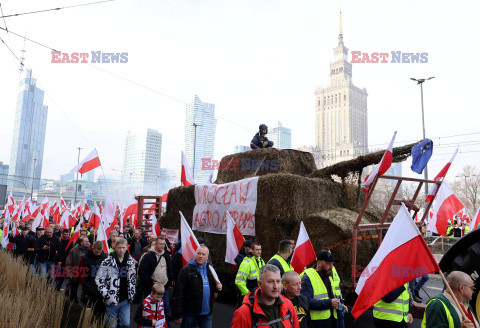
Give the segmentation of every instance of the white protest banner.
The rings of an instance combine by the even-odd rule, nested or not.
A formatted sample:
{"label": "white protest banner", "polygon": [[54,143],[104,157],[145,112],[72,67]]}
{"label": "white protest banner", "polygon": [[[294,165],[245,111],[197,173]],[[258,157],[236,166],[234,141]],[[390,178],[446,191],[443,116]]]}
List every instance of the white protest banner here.
{"label": "white protest banner", "polygon": [[167,229],[165,228],[162,230],[166,232],[166,236],[169,241],[171,245],[175,245],[177,243],[178,239],[178,234],[179,230],[175,229]]}
{"label": "white protest banner", "polygon": [[199,184],[195,185],[195,199],[196,203],[193,214],[192,226],[192,230],[221,234],[226,234],[227,226],[227,221],[226,212],[228,211],[240,229],[243,235],[255,235],[255,213],[257,201],[257,193],[258,177],[254,177],[225,184]]}

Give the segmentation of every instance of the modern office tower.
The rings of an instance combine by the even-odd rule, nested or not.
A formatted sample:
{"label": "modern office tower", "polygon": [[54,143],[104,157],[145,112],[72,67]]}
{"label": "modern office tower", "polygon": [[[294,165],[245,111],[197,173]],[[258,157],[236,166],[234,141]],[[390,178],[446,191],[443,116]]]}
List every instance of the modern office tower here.
{"label": "modern office tower", "polygon": [[275,148],[286,149],[291,149],[291,129],[282,126],[281,122],[278,122],[278,126],[273,128],[269,129],[267,136],[268,139],[274,142],[274,146]]}

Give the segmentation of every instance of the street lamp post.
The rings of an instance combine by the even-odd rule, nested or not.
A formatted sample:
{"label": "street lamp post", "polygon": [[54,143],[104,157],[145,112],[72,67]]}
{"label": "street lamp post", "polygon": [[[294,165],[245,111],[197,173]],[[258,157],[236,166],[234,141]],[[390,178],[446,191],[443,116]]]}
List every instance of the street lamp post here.
{"label": "street lamp post", "polygon": [[192,123],[192,126],[194,126],[194,144],[193,161],[193,178],[195,181],[195,164],[196,146],[196,130],[198,126],[202,126],[202,125],[194,123]]}
{"label": "street lamp post", "polygon": [[[431,77],[426,79],[421,79],[409,78],[412,80],[417,82],[417,85],[420,84],[421,90],[421,101],[422,117],[423,137],[424,140],[426,138],[425,127],[424,112],[423,93],[423,83],[428,80],[432,79],[435,77]],[[424,176],[425,180],[428,180],[428,169],[426,165],[424,171]],[[425,183],[425,195],[427,198],[428,192],[428,183]]]}
{"label": "street lamp post", "polygon": [[[32,185],[31,188],[31,198],[33,201],[33,192],[34,186],[35,174],[36,160],[38,159],[34,158],[33,161],[34,162],[33,167]],[[37,196],[38,198],[38,195]]]}
{"label": "street lamp post", "polygon": [[[77,170],[76,177],[75,192],[74,201],[74,205],[76,205],[77,196],[78,182],[78,172]],[[77,164],[79,164],[80,154],[80,150],[83,148],[77,147],[78,151],[78,157]]]}

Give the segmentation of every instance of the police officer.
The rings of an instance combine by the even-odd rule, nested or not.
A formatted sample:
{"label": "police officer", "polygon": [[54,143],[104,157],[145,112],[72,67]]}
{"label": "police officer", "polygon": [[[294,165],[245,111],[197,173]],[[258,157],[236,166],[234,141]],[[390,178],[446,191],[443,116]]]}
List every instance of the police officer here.
{"label": "police officer", "polygon": [[407,327],[407,323],[413,323],[413,318],[410,312],[410,295],[408,291],[408,283],[385,295],[381,300],[380,300],[374,304],[373,308],[374,324],[375,328],[400,328]]}
{"label": "police officer", "polygon": [[279,245],[278,253],[273,256],[268,262],[268,264],[271,264],[276,266],[280,269],[281,277],[282,277],[285,272],[290,271],[294,271],[293,267],[291,265],[288,260],[293,251],[291,242],[288,240],[282,240]]}
{"label": "police officer", "polygon": [[247,254],[239,267],[235,280],[235,284],[239,290],[241,295],[239,300],[237,302],[237,307],[241,306],[244,296],[250,292],[258,286],[257,281],[258,281],[259,273],[260,268],[264,266],[265,264],[264,260],[261,258],[262,248],[259,243],[253,243],[251,247],[253,252]]}
{"label": "police officer", "polygon": [[265,136],[268,132],[268,128],[265,124],[261,124],[259,127],[259,132],[256,133],[252,140],[250,144],[250,146],[252,149],[273,147],[274,142],[267,140],[269,139]]}

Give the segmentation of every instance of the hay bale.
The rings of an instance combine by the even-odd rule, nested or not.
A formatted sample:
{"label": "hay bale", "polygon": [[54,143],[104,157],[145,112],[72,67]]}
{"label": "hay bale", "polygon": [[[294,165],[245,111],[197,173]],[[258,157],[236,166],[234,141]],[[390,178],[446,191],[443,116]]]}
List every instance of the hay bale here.
{"label": "hay bale", "polygon": [[268,148],[264,149],[259,149],[228,155],[222,158],[215,183],[221,184],[235,181],[255,176],[260,176],[268,174],[283,173],[290,173],[302,176],[307,176],[315,171],[316,167],[313,155],[309,152],[305,152],[289,149],[280,151],[274,148]]}
{"label": "hay bale", "polygon": [[[345,161],[340,162],[316,171],[311,174],[311,177],[325,178],[330,176],[335,175],[341,178],[345,178],[352,173],[358,172],[362,172],[363,168],[367,167],[367,166],[379,163],[385,152],[386,151],[382,150],[366,155],[357,157],[351,160]],[[414,143],[399,147],[395,147],[393,150],[393,162],[401,162],[407,159],[411,154],[411,148],[416,144]]]}
{"label": "hay bale", "polygon": [[[259,177],[256,214],[256,238],[251,238],[263,244],[264,259],[268,260],[276,251],[281,240],[288,236],[297,236],[300,221],[311,214],[345,206],[340,185],[328,179],[314,179],[291,174],[272,174]],[[193,186],[173,188],[169,193],[166,212],[160,222],[161,226],[172,229],[179,229],[180,221],[179,210],[183,213],[187,220],[191,225],[195,203]],[[217,271],[231,272],[231,266],[224,263],[224,259],[226,244],[225,235],[195,232],[197,237],[203,237],[212,249],[212,257]]]}

